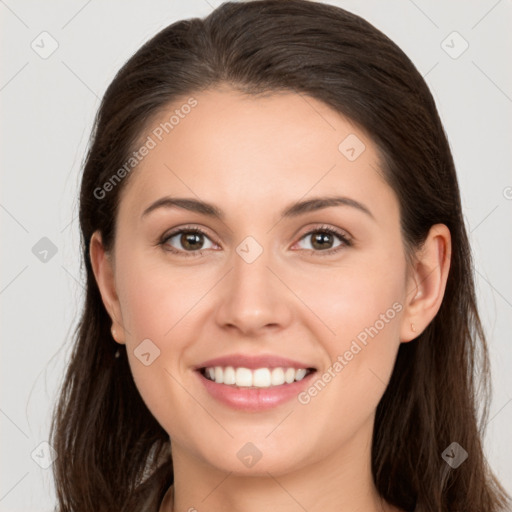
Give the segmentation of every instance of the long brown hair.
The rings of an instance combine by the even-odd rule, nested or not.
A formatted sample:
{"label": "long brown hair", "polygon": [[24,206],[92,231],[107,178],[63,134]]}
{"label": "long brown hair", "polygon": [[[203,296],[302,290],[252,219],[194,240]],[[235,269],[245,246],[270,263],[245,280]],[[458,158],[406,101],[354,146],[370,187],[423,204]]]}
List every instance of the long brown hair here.
{"label": "long brown hair", "polygon": [[[368,132],[383,157],[382,173],[399,200],[404,243],[411,251],[422,242],[433,224],[443,223],[450,229],[453,247],[451,266],[441,310],[417,340],[400,346],[392,377],[376,412],[372,450],[372,468],[376,487],[384,499],[402,509],[435,512],[498,512],[510,501],[486,463],[482,446],[490,393],[489,365],[486,342],[476,307],[471,254],[462,214],[458,184],[451,152],[432,95],[413,63],[391,40],[365,20],[340,8],[304,0],[260,0],[224,3],[205,18],[177,21],[158,33],[132,56],[109,85],[98,112],[84,166],[80,197],[80,220],[86,291],[82,314],[75,333],[76,339],[51,427],[51,442],[59,456],[53,465],[59,512],[139,511],[151,488],[156,498],[149,509],[155,510],[174,477],[168,435],[147,409],[133,381],[124,347],[119,358],[114,357],[118,347],[110,333],[111,322],[101,300],[89,259],[89,242],[94,230],[100,230],[107,250],[112,249],[120,193],[129,175],[105,194],[97,192],[129,158],[148,125],[148,121],[176,100],[224,83],[247,94],[278,91],[301,92],[322,101]],[[470,455],[457,469],[450,468],[441,455],[454,440]]]}

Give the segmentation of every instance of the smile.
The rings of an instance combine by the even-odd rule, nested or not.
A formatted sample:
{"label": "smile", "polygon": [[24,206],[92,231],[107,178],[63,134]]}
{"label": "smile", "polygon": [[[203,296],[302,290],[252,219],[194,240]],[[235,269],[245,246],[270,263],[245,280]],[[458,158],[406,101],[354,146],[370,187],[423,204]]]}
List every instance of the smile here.
{"label": "smile", "polygon": [[225,367],[215,366],[201,369],[203,376],[208,379],[219,384],[229,385],[239,387],[246,387],[267,388],[301,381],[307,375],[313,371],[313,369],[279,368],[260,368],[253,370],[242,367],[235,368],[230,366]]}
{"label": "smile", "polygon": [[309,385],[316,371],[311,368],[258,368],[253,370],[243,367],[223,367],[217,366],[201,368],[194,372],[198,377],[209,395],[218,402],[232,408],[248,412],[260,412],[271,409],[296,398]]}

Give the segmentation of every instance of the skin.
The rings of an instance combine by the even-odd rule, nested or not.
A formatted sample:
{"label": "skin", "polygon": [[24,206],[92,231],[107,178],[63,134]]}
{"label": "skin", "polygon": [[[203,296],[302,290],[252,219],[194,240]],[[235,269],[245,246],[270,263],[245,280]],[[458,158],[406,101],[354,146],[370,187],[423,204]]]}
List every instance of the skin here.
{"label": "skin", "polygon": [[[98,231],[91,238],[90,257],[104,303],[112,319],[116,341],[126,345],[130,365],[137,386],[147,406],[172,439],[175,484],[161,510],[256,511],[398,511],[380,499],[372,481],[370,448],[376,408],[389,380],[400,343],[412,341],[433,319],[441,304],[449,268],[450,234],[445,225],[434,225],[424,245],[409,265],[400,231],[399,204],[394,192],[380,175],[377,149],[367,134],[317,99],[293,93],[247,96],[224,87],[195,94],[198,104],[144,159],[130,177],[121,197],[114,250],[106,254]],[[265,412],[240,412],[218,402],[207,393],[192,368],[210,358],[234,353],[273,354],[311,362],[321,376],[348,348],[359,333],[377,321],[396,302],[402,308],[307,405],[295,399]],[[347,205],[309,212],[295,218],[280,219],[280,211],[295,201],[330,195],[344,196],[364,204],[373,216]],[[168,195],[198,199],[217,205],[226,214],[223,221],[179,208],[160,208],[141,218],[142,212],[157,199]],[[324,256],[309,231],[326,225],[348,233],[353,244],[345,245],[334,234],[323,248],[341,247],[340,251]],[[177,235],[160,246],[158,240],[173,228],[193,225],[207,232],[190,250]],[[235,250],[248,235],[254,238],[264,251],[253,263],[247,263]],[[337,147],[349,134],[355,134],[367,148],[352,162]],[[146,367],[133,352],[147,337],[160,349],[160,356]],[[236,453],[249,441],[261,451],[262,458],[250,468],[241,463]],[[141,139],[145,139],[183,100],[162,111]],[[182,254],[193,251],[204,249],[201,255],[187,257]],[[164,247],[182,251],[175,255]]]}

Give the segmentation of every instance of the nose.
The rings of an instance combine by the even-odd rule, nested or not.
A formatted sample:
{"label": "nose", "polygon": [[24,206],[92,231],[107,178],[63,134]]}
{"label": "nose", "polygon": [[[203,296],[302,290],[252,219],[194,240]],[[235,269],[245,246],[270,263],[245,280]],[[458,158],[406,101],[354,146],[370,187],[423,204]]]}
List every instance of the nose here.
{"label": "nose", "polygon": [[217,310],[216,319],[221,328],[236,331],[240,334],[253,337],[267,333],[269,329],[276,331],[284,329],[289,325],[292,315],[292,302],[293,294],[286,286],[286,279],[280,273],[269,251],[265,249],[253,262],[242,252],[233,254],[233,268],[223,280],[220,303]]}

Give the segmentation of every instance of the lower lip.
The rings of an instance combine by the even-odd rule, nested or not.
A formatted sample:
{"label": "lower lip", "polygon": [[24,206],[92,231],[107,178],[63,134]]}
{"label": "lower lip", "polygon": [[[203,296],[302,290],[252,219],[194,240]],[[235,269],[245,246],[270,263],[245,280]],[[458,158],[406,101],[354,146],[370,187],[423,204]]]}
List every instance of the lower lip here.
{"label": "lower lip", "polygon": [[267,410],[280,405],[294,398],[309,385],[310,381],[316,372],[312,372],[300,381],[266,388],[259,388],[237,387],[229,385],[219,384],[204,377],[200,371],[195,371],[208,392],[216,399],[224,404],[236,409],[254,412]]}

